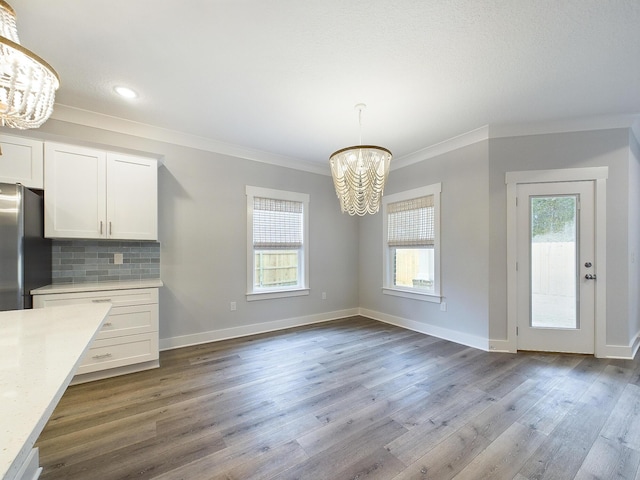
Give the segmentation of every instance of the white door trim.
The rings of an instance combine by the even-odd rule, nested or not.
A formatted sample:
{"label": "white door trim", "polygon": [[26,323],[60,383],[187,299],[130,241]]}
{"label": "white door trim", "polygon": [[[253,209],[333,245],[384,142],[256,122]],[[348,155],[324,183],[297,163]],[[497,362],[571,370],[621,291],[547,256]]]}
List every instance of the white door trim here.
{"label": "white door trim", "polygon": [[595,263],[597,276],[595,306],[595,357],[606,357],[606,181],[608,177],[608,167],[591,167],[586,168],[509,172],[504,176],[507,189],[507,336],[506,347],[509,352],[515,353],[517,349],[517,274],[516,270],[517,254],[517,239],[516,235],[517,227],[516,201],[518,184],[531,183],[585,181],[594,181],[595,187]]}

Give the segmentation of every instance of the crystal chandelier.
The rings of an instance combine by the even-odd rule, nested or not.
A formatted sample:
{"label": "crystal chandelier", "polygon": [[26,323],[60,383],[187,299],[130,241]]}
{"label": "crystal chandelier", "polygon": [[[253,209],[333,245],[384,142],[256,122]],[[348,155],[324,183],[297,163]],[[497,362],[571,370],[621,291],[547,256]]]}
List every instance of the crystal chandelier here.
{"label": "crystal chandelier", "polygon": [[[351,215],[375,214],[379,209],[386,179],[388,175],[392,153],[387,149],[382,147],[369,145],[360,145],[341,149],[333,153],[329,159],[334,184],[342,212]],[[362,143],[362,112],[367,105],[361,104],[354,106],[358,112],[360,131],[360,143]]]}
{"label": "crystal chandelier", "polygon": [[20,45],[17,32],[15,10],[3,0],[0,0],[0,125],[21,129],[38,128],[52,115],[55,93],[59,86],[59,78],[54,69],[42,59],[27,49]]}

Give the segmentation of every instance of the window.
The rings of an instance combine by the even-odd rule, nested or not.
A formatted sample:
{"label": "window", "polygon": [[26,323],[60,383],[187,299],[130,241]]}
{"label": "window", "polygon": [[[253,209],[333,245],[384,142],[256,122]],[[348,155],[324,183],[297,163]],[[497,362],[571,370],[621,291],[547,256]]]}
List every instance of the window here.
{"label": "window", "polygon": [[440,199],[441,183],[383,197],[384,253],[384,272],[383,293],[433,302],[440,302],[440,260],[439,251]]}
{"label": "window", "polygon": [[247,186],[247,246],[248,250],[247,261],[247,300],[256,300],[266,298],[276,298],[301,295],[308,295],[308,212],[309,196],[305,194]]}

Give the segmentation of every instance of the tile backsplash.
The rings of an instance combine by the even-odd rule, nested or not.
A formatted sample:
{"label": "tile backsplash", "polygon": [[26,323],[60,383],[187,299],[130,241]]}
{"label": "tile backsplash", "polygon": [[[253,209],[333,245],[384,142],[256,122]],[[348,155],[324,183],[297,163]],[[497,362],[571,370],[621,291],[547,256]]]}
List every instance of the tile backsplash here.
{"label": "tile backsplash", "polygon": [[[53,284],[152,279],[160,278],[160,243],[143,241],[109,241],[87,240],[52,240],[52,280]],[[123,264],[114,264],[114,254],[123,254]]]}

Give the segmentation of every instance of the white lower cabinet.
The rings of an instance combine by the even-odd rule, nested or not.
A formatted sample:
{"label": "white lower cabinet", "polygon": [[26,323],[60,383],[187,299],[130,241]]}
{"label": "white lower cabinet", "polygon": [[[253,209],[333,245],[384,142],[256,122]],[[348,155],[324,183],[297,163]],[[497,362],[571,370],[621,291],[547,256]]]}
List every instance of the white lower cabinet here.
{"label": "white lower cabinet", "polygon": [[78,383],[159,367],[159,353],[158,324],[159,320],[158,301],[158,288],[144,288],[138,289],[64,293],[34,294],[34,308],[40,308],[81,303],[112,303],[112,308],[101,330],[83,358],[72,383]]}

